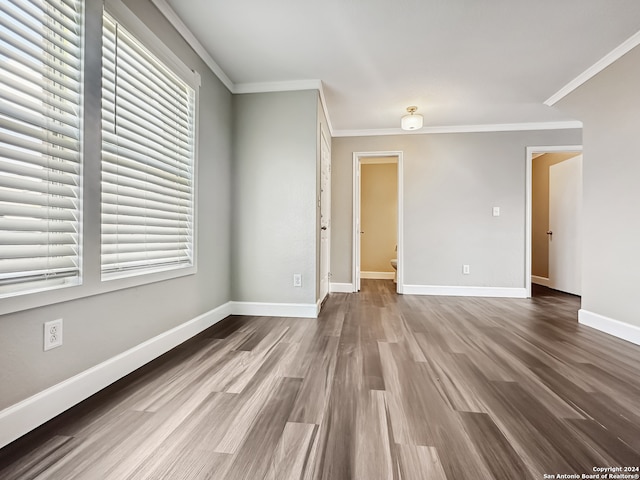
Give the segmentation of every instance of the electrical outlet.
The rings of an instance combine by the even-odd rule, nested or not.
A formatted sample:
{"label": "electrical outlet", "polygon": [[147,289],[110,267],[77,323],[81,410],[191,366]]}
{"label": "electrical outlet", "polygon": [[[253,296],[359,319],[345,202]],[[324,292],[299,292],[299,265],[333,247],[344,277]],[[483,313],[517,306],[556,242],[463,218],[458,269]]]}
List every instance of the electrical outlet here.
{"label": "electrical outlet", "polygon": [[302,285],[302,278],[301,274],[294,274],[293,277],[293,286],[296,287],[301,287]]}
{"label": "electrical outlet", "polygon": [[470,266],[468,265],[463,265],[463,274],[467,275],[470,274]]}
{"label": "electrical outlet", "polygon": [[493,207],[492,211],[492,215],[495,217],[501,216],[500,215],[500,207]]}
{"label": "electrical outlet", "polygon": [[63,342],[63,319],[59,319],[51,321],[44,323],[44,349],[45,351],[61,346]]}

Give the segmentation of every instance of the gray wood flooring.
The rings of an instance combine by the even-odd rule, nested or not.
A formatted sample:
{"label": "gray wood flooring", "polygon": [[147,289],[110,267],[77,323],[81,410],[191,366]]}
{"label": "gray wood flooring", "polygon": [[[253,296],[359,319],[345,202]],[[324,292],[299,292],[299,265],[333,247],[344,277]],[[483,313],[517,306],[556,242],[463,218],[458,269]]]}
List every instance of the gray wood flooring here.
{"label": "gray wood flooring", "polygon": [[397,296],[390,281],[367,281],[359,294],[331,294],[319,319],[230,317],[0,451],[0,479],[121,480],[163,479],[286,480],[414,480],[543,479],[545,474],[593,474],[594,467],[640,467],[640,348],[577,324],[578,298],[539,288],[533,300]]}

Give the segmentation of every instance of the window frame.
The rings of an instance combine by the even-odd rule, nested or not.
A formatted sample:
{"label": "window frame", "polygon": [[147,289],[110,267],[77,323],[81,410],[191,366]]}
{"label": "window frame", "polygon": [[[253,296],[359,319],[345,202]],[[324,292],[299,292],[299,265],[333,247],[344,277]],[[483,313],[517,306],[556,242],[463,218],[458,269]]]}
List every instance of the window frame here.
{"label": "window frame", "polygon": [[[160,269],[135,270],[122,272],[101,273],[101,283],[123,284],[122,288],[126,288],[197,273],[197,214],[198,210],[197,199],[198,140],[199,136],[198,122],[199,116],[199,90],[201,82],[200,75],[186,66],[148,27],[119,0],[104,0],[104,9],[107,13],[146,49],[154,55],[170,71],[194,90],[193,130],[192,203],[192,231],[191,235],[192,257],[191,265],[180,265],[164,267]],[[102,236],[100,243],[102,247]]]}
{"label": "window frame", "polygon": [[[76,218],[74,222],[78,229],[76,233],[77,240],[74,245],[77,251],[76,257],[77,263],[77,274],[64,278],[65,277],[28,281],[24,282],[24,288],[19,288],[20,282],[15,283],[16,288],[0,294],[0,304],[12,304],[16,302],[15,298],[23,298],[51,291],[56,291],[81,286],[83,282],[83,238],[84,172],[84,143],[83,139],[85,98],[84,92],[85,66],[86,2],[81,0],[78,14],[81,19],[79,34],[79,54],[77,58],[79,62],[78,81],[78,103],[73,105],[78,107],[78,125],[78,148],[77,153],[79,157],[77,179],[77,208],[75,212]],[[0,314],[4,313],[4,308],[0,308]],[[48,53],[43,49],[43,54]]]}
{"label": "window frame", "polygon": [[[80,181],[80,228],[79,235],[80,267],[80,283],[76,285],[66,285],[40,290],[22,292],[0,299],[0,315],[8,314],[85,298],[110,292],[189,276],[197,273],[198,255],[198,205],[199,189],[198,182],[199,134],[199,107],[201,78],[198,72],[189,68],[163,41],[120,0],[104,0],[104,2],[84,2],[82,31],[83,35],[81,60],[82,70],[82,102],[81,109],[80,150],[82,157]],[[195,92],[194,123],[193,208],[193,265],[184,267],[102,281],[101,273],[101,117],[102,42],[103,8],[178,76],[191,85]]]}

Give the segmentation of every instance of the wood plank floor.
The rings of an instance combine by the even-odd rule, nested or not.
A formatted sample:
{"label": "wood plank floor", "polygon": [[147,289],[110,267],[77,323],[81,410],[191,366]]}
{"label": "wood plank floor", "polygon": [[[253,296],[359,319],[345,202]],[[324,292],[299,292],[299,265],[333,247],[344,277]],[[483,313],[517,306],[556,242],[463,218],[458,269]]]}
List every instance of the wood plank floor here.
{"label": "wood plank floor", "polygon": [[640,348],[577,324],[578,298],[539,288],[532,300],[397,296],[390,281],[363,280],[360,294],[331,294],[319,319],[230,317],[0,451],[0,479],[121,480],[163,479],[286,480],[388,480],[543,479],[545,474],[592,474],[594,467],[640,467]]}

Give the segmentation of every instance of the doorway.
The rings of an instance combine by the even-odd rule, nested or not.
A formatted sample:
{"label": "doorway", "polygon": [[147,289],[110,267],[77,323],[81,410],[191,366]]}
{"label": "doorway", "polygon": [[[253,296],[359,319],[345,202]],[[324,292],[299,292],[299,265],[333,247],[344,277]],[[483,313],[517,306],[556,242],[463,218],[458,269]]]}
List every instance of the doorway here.
{"label": "doorway", "polygon": [[402,221],[402,200],[403,196],[402,165],[402,152],[354,152],[353,157],[353,193],[353,262],[352,269],[353,291],[360,291],[361,278],[394,279],[396,293],[402,293],[403,288]]}
{"label": "doorway", "polygon": [[581,243],[582,163],[581,146],[569,146],[567,147],[528,147],[527,152],[527,257],[526,279],[527,297],[531,296],[533,284],[576,295],[581,294]]}

